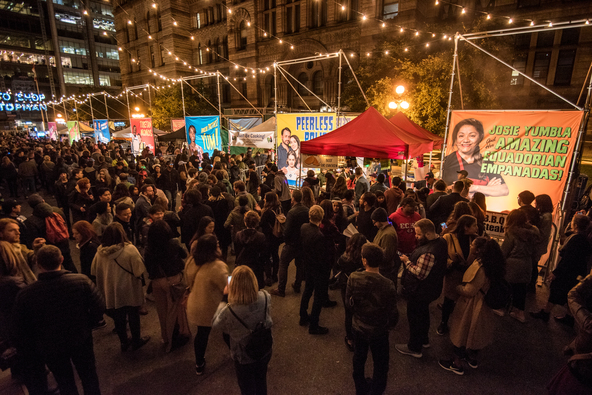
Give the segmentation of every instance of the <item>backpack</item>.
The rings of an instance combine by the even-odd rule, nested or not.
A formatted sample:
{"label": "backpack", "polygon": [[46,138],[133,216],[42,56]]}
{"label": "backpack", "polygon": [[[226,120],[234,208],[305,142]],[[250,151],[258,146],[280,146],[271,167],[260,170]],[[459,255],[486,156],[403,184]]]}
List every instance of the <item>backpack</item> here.
{"label": "backpack", "polygon": [[67,226],[64,220],[60,215],[56,213],[52,213],[51,215],[45,218],[46,232],[46,237],[47,241],[51,244],[55,244],[63,241],[68,240],[69,236]]}
{"label": "backpack", "polygon": [[283,213],[276,214],[276,213],[272,211],[275,215],[276,218],[273,229],[273,235],[278,238],[282,238],[285,227],[286,217]]}
{"label": "backpack", "polygon": [[511,298],[511,289],[509,283],[505,279],[501,279],[495,282],[492,282],[488,291],[484,296],[484,301],[486,305],[492,309],[496,310],[506,308],[510,304]]}
{"label": "backpack", "polygon": [[273,339],[271,329],[271,327],[267,328],[265,325],[265,321],[267,316],[267,296],[265,296],[265,304],[263,320],[257,323],[255,329],[250,329],[241,318],[238,317],[229,304],[228,305],[228,309],[243,326],[251,332],[245,347],[245,351],[248,357],[256,361],[260,360],[271,352],[273,344]]}

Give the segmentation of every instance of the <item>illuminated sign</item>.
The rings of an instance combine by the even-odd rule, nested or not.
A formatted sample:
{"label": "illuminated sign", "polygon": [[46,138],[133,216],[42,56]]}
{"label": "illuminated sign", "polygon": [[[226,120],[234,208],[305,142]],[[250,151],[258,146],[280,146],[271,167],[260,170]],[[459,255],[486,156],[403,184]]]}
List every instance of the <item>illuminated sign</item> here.
{"label": "illuminated sign", "polygon": [[42,110],[47,111],[47,106],[44,102],[45,98],[45,94],[26,93],[18,92],[20,93],[13,94],[9,92],[0,92],[0,111],[6,111],[10,112],[15,111],[40,111]]}

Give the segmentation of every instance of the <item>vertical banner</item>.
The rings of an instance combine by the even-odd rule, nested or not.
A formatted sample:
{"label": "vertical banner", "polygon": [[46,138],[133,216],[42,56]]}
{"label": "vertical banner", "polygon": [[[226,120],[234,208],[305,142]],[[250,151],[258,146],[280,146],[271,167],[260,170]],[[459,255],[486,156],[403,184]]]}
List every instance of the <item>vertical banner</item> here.
{"label": "vertical banner", "polygon": [[57,123],[55,122],[48,122],[48,127],[47,138],[51,140],[57,140]]}
{"label": "vertical banner", "polygon": [[175,132],[181,129],[185,126],[185,120],[183,119],[171,119],[171,132]]}
{"label": "vertical banner", "polygon": [[550,196],[555,206],[559,203],[568,177],[583,113],[578,111],[523,111],[515,112],[493,111],[453,111],[448,136],[445,159],[442,168],[442,177],[449,186],[458,179],[460,171],[465,170],[473,183],[470,189],[470,195],[480,192],[487,196],[487,209],[498,212],[518,208],[517,195],[524,190],[530,190],[534,195],[545,194]]}
{"label": "vertical banner", "polygon": [[108,120],[93,120],[94,136],[97,143],[101,142],[107,144],[110,140],[110,136],[109,129]]}
{"label": "vertical banner", "polygon": [[79,126],[78,121],[67,121],[66,124],[68,131],[68,138],[71,145],[75,140],[79,140],[80,139]]}
{"label": "vertical banner", "polygon": [[[300,142],[310,140],[323,135],[332,131],[354,119],[356,117],[348,117],[340,116],[338,121],[335,113],[300,113],[296,114],[277,114],[277,166],[284,171],[290,185],[296,185],[296,181],[300,174]],[[303,178],[307,175],[303,174]]]}
{"label": "vertical banner", "polygon": [[143,149],[147,147],[154,153],[154,140],[152,122],[151,118],[134,118],[130,120],[132,136],[132,151],[135,156],[141,153]]}
{"label": "vertical banner", "polygon": [[189,150],[192,154],[196,154],[201,160],[205,151],[211,157],[215,149],[220,150],[222,149],[220,129],[220,116],[191,116],[185,118],[186,136]]}

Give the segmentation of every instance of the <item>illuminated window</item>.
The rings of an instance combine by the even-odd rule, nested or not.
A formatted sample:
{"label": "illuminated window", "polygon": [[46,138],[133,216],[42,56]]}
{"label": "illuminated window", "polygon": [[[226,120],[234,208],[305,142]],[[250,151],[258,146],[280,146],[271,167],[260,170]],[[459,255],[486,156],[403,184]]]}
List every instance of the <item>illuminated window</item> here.
{"label": "illuminated window", "polygon": [[383,19],[392,19],[399,15],[399,2],[396,0],[384,0],[383,11]]}

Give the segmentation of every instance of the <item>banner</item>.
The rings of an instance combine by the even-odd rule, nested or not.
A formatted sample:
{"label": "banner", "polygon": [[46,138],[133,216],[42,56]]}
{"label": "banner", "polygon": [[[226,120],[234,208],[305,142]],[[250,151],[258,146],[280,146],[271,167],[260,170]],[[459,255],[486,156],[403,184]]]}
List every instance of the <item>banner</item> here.
{"label": "banner", "polygon": [[473,182],[469,193],[481,192],[487,196],[487,208],[497,212],[518,208],[517,195],[524,190],[530,190],[534,195],[545,194],[550,196],[555,206],[559,203],[568,177],[583,112],[575,111],[525,111],[515,112],[493,111],[453,111],[448,136],[445,159],[442,168],[442,177],[449,186],[458,179],[460,171],[465,170]]}
{"label": "banner", "polygon": [[47,138],[51,140],[57,140],[57,123],[55,122],[48,122],[48,127]]}
{"label": "banner", "polygon": [[220,129],[220,116],[191,116],[189,117],[185,117],[186,135],[188,145],[190,153],[195,153],[201,160],[204,152],[207,152],[211,159],[214,149],[220,150],[222,149]]}
{"label": "banner", "polygon": [[177,131],[185,126],[185,120],[183,119],[171,119],[171,132],[173,132]]}
{"label": "banner", "polygon": [[235,147],[247,147],[269,149],[274,149],[274,140],[275,130],[271,131],[249,132],[250,129],[261,124],[261,118],[247,118],[245,119],[235,119],[229,121],[229,125],[230,141],[229,145]]}
{"label": "banner", "polygon": [[320,155],[310,155],[302,154],[302,162],[303,168],[325,169],[329,170],[338,168],[338,156]]}
{"label": "banner", "polygon": [[131,126],[132,138],[132,151],[134,155],[139,155],[146,146],[154,153],[154,140],[152,122],[151,118],[132,118],[130,121]]}
{"label": "banner", "polygon": [[503,226],[508,215],[507,213],[502,213],[487,211],[485,218],[484,225],[486,231],[488,236],[492,237],[496,237],[503,238],[504,236],[504,230]]}
{"label": "banner", "polygon": [[68,131],[68,138],[71,145],[75,140],[80,140],[79,125],[77,121],[67,121],[66,124]]}
{"label": "banner", "polygon": [[[300,142],[310,140],[330,132],[356,118],[352,116],[340,116],[338,121],[335,113],[299,113],[297,114],[277,114],[277,134],[276,138],[277,146],[277,164],[279,169],[283,169],[290,185],[296,185],[295,181],[300,175]],[[307,175],[303,174],[303,178]]]}
{"label": "banner", "polygon": [[94,136],[95,140],[98,144],[99,142],[107,144],[110,140],[110,134],[109,129],[108,120],[93,120]]}

